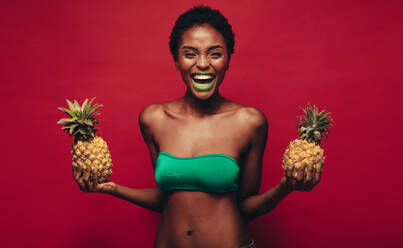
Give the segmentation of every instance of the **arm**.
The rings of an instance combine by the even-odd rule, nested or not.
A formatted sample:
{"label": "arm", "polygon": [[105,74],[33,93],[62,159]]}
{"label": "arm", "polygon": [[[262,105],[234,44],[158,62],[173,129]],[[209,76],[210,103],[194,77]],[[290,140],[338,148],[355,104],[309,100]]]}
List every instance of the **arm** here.
{"label": "arm", "polygon": [[283,180],[276,186],[262,194],[258,195],[261,182],[262,163],[264,151],[266,146],[268,130],[268,124],[267,119],[263,113],[256,109],[251,108],[247,112],[247,119],[250,122],[248,126],[252,127],[252,137],[248,148],[244,154],[240,181],[240,188],[238,198],[240,211],[246,223],[247,223],[271,210],[287,195],[292,191]]}
{"label": "arm", "polygon": [[115,191],[110,193],[112,195],[118,198],[120,198],[135,204],[152,211],[158,212],[162,212],[162,200],[163,192],[157,187],[152,188],[140,189],[128,188],[120,185],[116,185]]}
{"label": "arm", "polygon": [[281,180],[279,184],[271,189],[260,195],[256,195],[245,199],[242,203],[242,209],[246,222],[249,222],[254,219],[268,212],[272,209],[286,196],[293,191],[311,191],[319,182],[321,178],[321,170],[316,170],[311,167],[305,175],[304,170],[301,166],[300,168],[296,169],[297,173],[297,177],[295,179],[293,175],[294,173],[293,168],[288,168],[285,172],[286,176],[281,178]]}
{"label": "arm", "polygon": [[[98,184],[96,170],[92,172],[90,168],[77,168],[73,166],[73,176],[81,191],[86,192],[93,192],[109,194],[118,198],[120,198],[145,208],[153,211],[160,212],[162,211],[162,202],[163,192],[158,187],[142,189],[128,188],[110,181],[104,183]],[[152,162],[154,165],[157,155],[157,147],[152,137],[152,130],[151,123],[156,121],[155,119],[157,110],[156,105],[152,105],[145,108],[139,115],[139,123],[142,134],[145,141],[148,146],[151,156]],[[90,180],[90,175],[93,174],[93,180]]]}
{"label": "arm", "polygon": [[[240,189],[238,198],[240,211],[246,223],[270,211],[285,197],[293,191],[310,191],[318,184],[321,179],[321,170],[317,170],[311,166],[305,174],[303,167],[295,168],[287,168],[285,172],[285,177],[283,177],[278,185],[267,191],[262,194],[258,195],[261,179],[262,158],[266,144],[268,127],[266,118],[263,113],[253,108],[247,119],[251,121],[253,129],[251,141],[248,148],[243,156],[243,160],[242,171],[240,181]],[[295,171],[298,173],[295,179],[293,175]]]}
{"label": "arm", "polygon": [[243,216],[246,223],[248,223],[254,219],[260,216],[265,214],[271,210],[286,196],[293,191],[282,179],[280,183],[271,189],[262,194],[249,197],[243,200],[241,207]]}
{"label": "arm", "polygon": [[[81,191],[89,193],[103,193],[112,195],[119,198],[123,199],[140,206],[153,211],[161,212],[161,207],[162,191],[157,187],[153,188],[141,189],[128,188],[117,184],[111,181],[108,181],[104,183],[98,183],[97,172],[97,168],[93,171],[89,168],[84,168],[78,167],[73,166],[73,176]],[[93,177],[92,181],[90,178],[91,174]]]}

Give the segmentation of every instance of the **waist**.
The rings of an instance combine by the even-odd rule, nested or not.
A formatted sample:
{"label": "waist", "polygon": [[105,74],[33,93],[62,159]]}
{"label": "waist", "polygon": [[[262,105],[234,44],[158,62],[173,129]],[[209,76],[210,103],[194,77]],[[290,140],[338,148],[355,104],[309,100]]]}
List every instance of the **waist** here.
{"label": "waist", "polygon": [[[228,195],[218,199],[212,200],[196,201],[192,203],[183,201],[184,204],[178,206],[179,202],[168,202],[164,209],[157,237],[158,240],[168,245],[165,247],[192,247],[197,244],[201,247],[239,247],[240,244],[248,243],[250,237],[246,231],[246,227],[235,203],[231,198],[232,197]],[[186,200],[192,201],[191,198]]]}
{"label": "waist", "polygon": [[205,219],[211,218],[211,219],[223,217],[224,218],[232,218],[235,216],[240,215],[236,200],[237,196],[236,192],[218,193],[210,193],[195,191],[184,191],[181,190],[177,191],[165,192],[163,211],[162,214],[177,221],[185,222],[188,224],[192,224],[196,222],[201,215]]}

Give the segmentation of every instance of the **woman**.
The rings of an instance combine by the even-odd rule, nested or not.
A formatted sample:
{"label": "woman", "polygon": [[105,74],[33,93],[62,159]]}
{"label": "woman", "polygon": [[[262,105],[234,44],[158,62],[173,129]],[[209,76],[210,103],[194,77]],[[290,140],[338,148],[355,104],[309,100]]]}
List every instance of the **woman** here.
{"label": "woman", "polygon": [[286,177],[282,178],[277,186],[258,196],[261,179],[262,160],[266,144],[268,127],[265,115],[257,109],[233,102],[220,95],[219,88],[228,69],[234,45],[234,34],[225,17],[219,12],[206,7],[196,7],[179,16],[170,36],[170,47],[176,66],[187,88],[185,96],[172,101],[154,104],[147,107],[140,113],[139,122],[142,134],[149,149],[155,172],[155,178],[159,187],[147,189],[133,189],[122,186],[110,181],[102,184],[97,184],[95,173],[94,180],[90,181],[92,171],[73,167],[73,176],[82,191],[107,193],[134,203],[145,208],[163,213],[155,242],[156,248],[219,247],[255,247],[254,241],[246,231],[246,224],[255,218],[262,215],[275,207],[280,200],[294,190],[309,191],[320,181],[320,172],[310,171],[305,176],[301,169],[298,180],[291,178],[291,171],[286,171]]}

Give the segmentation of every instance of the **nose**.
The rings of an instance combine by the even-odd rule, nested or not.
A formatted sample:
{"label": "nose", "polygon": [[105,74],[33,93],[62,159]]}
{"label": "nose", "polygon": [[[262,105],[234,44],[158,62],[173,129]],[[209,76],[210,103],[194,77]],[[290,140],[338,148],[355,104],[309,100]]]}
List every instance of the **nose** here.
{"label": "nose", "polygon": [[196,64],[198,68],[198,69],[203,70],[207,70],[209,67],[209,62],[206,56],[202,55],[200,55],[197,60]]}

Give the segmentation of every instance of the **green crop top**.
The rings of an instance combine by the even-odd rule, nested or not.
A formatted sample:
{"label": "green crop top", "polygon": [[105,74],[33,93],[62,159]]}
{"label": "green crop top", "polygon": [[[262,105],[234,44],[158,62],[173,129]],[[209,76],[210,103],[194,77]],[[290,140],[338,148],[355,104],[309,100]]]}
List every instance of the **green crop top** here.
{"label": "green crop top", "polygon": [[237,161],[233,158],[224,154],[210,154],[191,157],[178,157],[165,152],[160,152],[156,160],[155,169],[155,178],[156,182],[161,189],[165,191],[176,190],[187,190],[209,192],[227,192],[238,190],[239,168]]}

